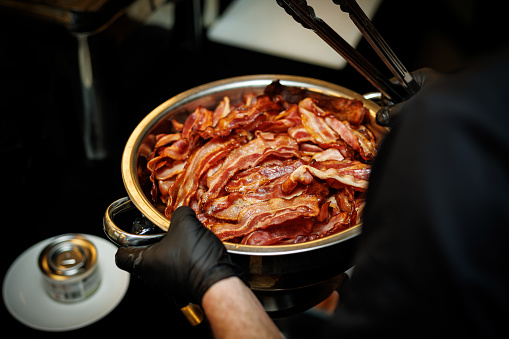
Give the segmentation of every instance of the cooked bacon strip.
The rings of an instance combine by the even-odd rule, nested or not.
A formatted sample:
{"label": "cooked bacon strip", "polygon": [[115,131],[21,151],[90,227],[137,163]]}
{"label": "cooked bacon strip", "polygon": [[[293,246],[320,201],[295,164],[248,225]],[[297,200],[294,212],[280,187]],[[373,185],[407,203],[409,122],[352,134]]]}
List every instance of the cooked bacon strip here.
{"label": "cooked bacon strip", "polygon": [[215,127],[208,127],[202,132],[200,134],[202,138],[207,139],[216,136],[226,136],[234,130],[238,128],[242,128],[254,122],[261,115],[267,112],[276,115],[280,112],[281,108],[278,104],[273,102],[268,96],[259,96],[247,107],[236,107],[230,111],[228,115],[223,118],[219,119]]}
{"label": "cooked bacon strip", "polygon": [[171,215],[174,209],[183,205],[188,205],[191,199],[197,191],[200,177],[212,166],[218,161],[223,158],[233,149],[238,147],[241,143],[245,142],[244,138],[234,134],[232,136],[224,138],[221,137],[212,139],[193,153],[188,160],[184,171],[179,175],[170,192],[167,208],[165,212],[167,216]]}
{"label": "cooked bacon strip", "polygon": [[322,205],[327,199],[329,195],[329,185],[321,181],[315,180],[312,181],[312,182],[304,187],[304,194],[306,194],[314,196],[318,199],[319,204]]}
{"label": "cooked bacon strip", "polygon": [[321,206],[319,215],[316,218],[317,221],[322,222],[325,220],[327,220],[329,217],[329,209],[330,201],[327,201]]}
{"label": "cooked bacon strip", "polygon": [[360,153],[363,158],[367,160],[372,160],[376,157],[377,153],[376,142],[373,133],[363,125],[361,125],[356,129],[352,128],[352,132],[357,138],[359,142],[360,146]]}
{"label": "cooked bacon strip", "polygon": [[180,139],[173,143],[169,146],[161,147],[158,150],[158,154],[162,157],[166,157],[171,158],[175,160],[183,160],[187,158],[190,152],[191,148],[191,142],[187,139]]}
{"label": "cooked bacon strip", "polygon": [[177,132],[181,132],[183,128],[184,124],[177,121],[178,120],[172,119],[171,122],[173,126],[173,127]]}
{"label": "cooked bacon strip", "polygon": [[352,212],[355,208],[355,203],[354,194],[353,190],[349,189],[347,187],[342,188],[335,197],[338,204],[338,206],[343,212],[352,213]]}
{"label": "cooked bacon strip", "polygon": [[282,86],[279,81],[275,81],[268,86],[267,86],[264,92],[267,95],[274,97],[280,96],[282,100],[291,104],[296,103],[306,98],[310,98],[314,100],[324,113],[324,115],[333,114],[340,120],[345,120],[355,125],[362,124],[369,115],[369,110],[363,106],[363,104],[360,100],[326,95],[321,93],[312,92],[299,87],[289,86]]}
{"label": "cooked bacon strip", "polygon": [[[152,172],[156,171],[161,167],[167,165],[168,162],[171,163],[173,158],[167,155],[172,153],[168,150],[167,152],[153,152],[148,158],[147,168]],[[181,133],[176,133],[172,134],[161,134],[156,136],[156,143],[153,149],[157,150],[164,145],[164,149],[172,146],[170,145],[181,140]],[[179,148],[178,145],[171,149],[174,150]],[[178,155],[174,158],[180,158]]]}
{"label": "cooked bacon strip", "polygon": [[213,112],[203,107],[199,106],[195,110],[186,120],[183,127],[182,134],[182,138],[189,139],[192,137],[195,132],[204,130],[208,127],[212,125],[212,116]]}
{"label": "cooked bacon strip", "polygon": [[299,104],[299,108],[301,115],[303,125],[306,131],[314,140],[320,147],[328,148],[334,145],[340,145],[339,135],[327,124],[324,119],[319,116],[315,113],[309,110],[310,106],[307,102],[312,100],[310,99],[305,99]]}
{"label": "cooked bacon strip", "polygon": [[[293,190],[287,194],[282,189],[284,183],[291,174],[291,172],[285,174],[274,180],[256,187],[252,187],[249,191],[243,192],[233,192],[228,195],[214,199],[207,208],[206,213],[219,219],[232,221],[237,220],[239,214],[242,209],[254,203],[274,198],[282,198],[289,199],[301,194],[304,192],[307,194],[311,194],[316,193],[307,187],[302,187]],[[319,198],[318,193],[316,190],[317,198]]]}
{"label": "cooked bacon strip", "polygon": [[313,225],[313,220],[308,218],[303,218],[301,219],[293,220],[277,225],[271,226],[266,229],[253,231],[242,239],[241,244],[262,246],[265,245],[272,245],[286,239],[295,239],[295,238],[308,235],[312,229]]}
{"label": "cooked bacon strip", "polygon": [[232,177],[225,187],[226,192],[252,192],[263,185],[284,175],[289,174],[305,163],[300,160],[292,160],[272,162],[264,166],[256,166],[241,172]]}
{"label": "cooked bacon strip", "polygon": [[295,125],[301,125],[302,123],[299,108],[297,104],[293,104],[284,111],[282,112],[277,116],[276,116],[275,120],[285,119],[291,121]]}
{"label": "cooked bacon strip", "polygon": [[159,147],[167,145],[181,139],[181,133],[174,133],[172,134],[157,135],[156,138],[156,143],[154,147],[155,148],[159,148]]}
{"label": "cooked bacon strip", "polygon": [[309,195],[301,195],[291,199],[286,199],[276,198],[250,205],[251,206],[245,208],[240,212],[237,224],[228,223],[216,224],[211,227],[212,231],[222,240],[226,240],[246,235],[257,229],[264,229],[271,225],[281,224],[290,220],[313,217],[317,216],[320,211],[317,198]]}
{"label": "cooked bacon strip", "polygon": [[308,97],[299,102],[299,109],[304,109],[314,114],[319,117],[324,117],[328,114],[325,111],[316,104],[316,100]]}
{"label": "cooked bacon strip", "polygon": [[[303,153],[304,154],[312,155],[313,156],[317,154],[317,153],[321,153],[325,150],[315,144],[311,143],[301,143],[300,145],[299,143],[299,148]],[[330,150],[335,150],[339,152],[337,149],[332,149]]]}
{"label": "cooked bacon strip", "polygon": [[150,192],[152,201],[157,203],[158,199],[158,186],[156,176],[156,172],[161,168],[166,166],[168,162],[172,163],[172,159],[166,157],[158,156],[149,160],[147,164],[147,168],[150,172],[149,179],[151,183],[151,188]]}
{"label": "cooked bacon strip", "polygon": [[156,171],[161,167],[166,165],[168,161],[172,161],[172,159],[167,157],[161,156],[156,156],[148,161],[147,166],[147,167],[150,171],[152,173]]}
{"label": "cooked bacon strip", "polygon": [[287,133],[288,129],[297,126],[302,126],[302,118],[301,120],[299,109],[297,105],[292,105],[286,110],[282,112],[276,116],[272,119],[266,120],[258,124],[257,129],[264,131],[269,131]]}
{"label": "cooked bacon strip", "polygon": [[258,95],[256,93],[252,92],[247,92],[242,95],[242,101],[245,107],[247,107],[251,105],[254,100],[255,100]]}
{"label": "cooked bacon strip", "polygon": [[[182,160],[186,159],[199,141],[199,135],[195,133],[197,131],[205,129],[212,124],[212,112],[200,106],[190,115],[184,124],[180,136],[166,137],[169,141],[174,140],[174,142],[167,146],[159,147],[157,151],[160,156],[167,157],[177,160]],[[162,146],[163,143],[168,144],[163,137],[156,145]]]}
{"label": "cooked bacon strip", "polygon": [[[353,157],[344,146],[342,140],[360,154],[365,160],[372,160],[376,155],[376,150],[373,136],[371,133],[364,135],[352,127],[348,121],[341,121],[334,115],[317,106],[316,101],[309,98],[307,98],[298,103],[301,110],[301,114],[305,114],[308,119],[303,119],[304,125],[308,132],[314,130],[319,129],[322,133],[310,133],[315,138],[317,143],[321,146],[330,147],[336,147],[333,139],[341,137],[339,142],[337,139],[335,143],[340,145],[340,149],[345,157]],[[335,133],[330,133],[329,127]],[[311,113],[315,114],[316,118],[313,117]]]}
{"label": "cooked bacon strip", "polygon": [[312,135],[307,132],[306,128],[302,125],[298,125],[288,129],[288,133],[293,139],[299,143],[301,143],[309,141],[314,141]]}
{"label": "cooked bacon strip", "polygon": [[[320,162],[316,162],[311,166],[320,170],[335,169],[339,174],[343,175],[349,175],[355,180],[359,181],[359,183],[364,181],[367,185],[371,171],[371,166],[362,162],[356,160],[347,159],[340,161],[329,160]],[[350,186],[357,187],[362,187],[352,184]]]}
{"label": "cooked bacon strip", "polygon": [[258,191],[245,194],[233,193],[213,200],[207,209],[207,214],[218,219],[234,221],[238,219],[238,215],[242,209],[254,203],[267,200],[268,199],[285,197],[283,198],[288,199],[298,196],[304,193],[304,187],[300,187],[287,194],[282,191],[281,184],[285,178],[281,178],[273,185],[262,187]]}
{"label": "cooked bacon strip", "polygon": [[354,223],[352,223],[352,225],[356,225],[360,223],[361,223],[363,213],[366,203],[367,202],[363,199],[357,199],[356,202],[357,210],[357,214],[356,219]]}
{"label": "cooked bacon strip", "polygon": [[366,130],[364,126],[363,130],[364,134],[353,128],[348,121],[341,122],[337,119],[330,116],[325,118],[326,123],[334,129],[341,137],[344,141],[360,154],[363,159],[369,160],[373,160],[377,153],[376,147],[373,136],[370,132]]}
{"label": "cooked bacon strip", "polygon": [[172,161],[170,166],[167,162],[164,166],[159,166],[158,168],[154,170],[154,176],[156,180],[167,180],[172,177],[176,175],[177,175],[183,171],[186,164],[184,161]]}
{"label": "cooked bacon strip", "polygon": [[225,96],[215,109],[212,115],[212,122],[211,126],[214,127],[216,126],[219,120],[227,116],[230,112],[231,111],[230,100],[228,96]]}
{"label": "cooked bacon strip", "polygon": [[345,212],[348,215],[350,222],[351,227],[357,223],[357,201],[355,198],[355,193],[352,187],[346,186],[344,188],[340,189],[338,193],[336,194],[335,198],[341,211]]}
{"label": "cooked bacon strip", "polygon": [[330,148],[317,153],[313,155],[312,160],[316,161],[321,162],[328,160],[334,160],[339,161],[344,160],[344,156],[339,152],[339,150],[332,148]]}
{"label": "cooked bacon strip", "polygon": [[257,123],[256,128],[257,129],[261,131],[265,131],[276,132],[286,133],[288,129],[294,126],[295,126],[295,122],[291,120],[286,119],[274,120],[267,120],[263,119],[261,122]]}
{"label": "cooked bacon strip", "polygon": [[312,165],[303,165],[293,172],[283,185],[283,190],[286,194],[290,192],[296,187],[298,183],[307,184],[311,183],[313,176],[320,179],[327,180],[331,180],[340,183],[338,187],[342,187],[344,185],[349,185],[361,190],[366,190],[368,185],[368,180],[370,172],[370,166],[355,160],[345,160],[341,161],[332,161],[318,162]]}
{"label": "cooked bacon strip", "polygon": [[162,157],[168,157],[177,160],[182,160],[186,159],[199,141],[199,136],[196,132],[208,128],[212,123],[212,112],[200,106],[188,117],[182,128],[182,132],[161,137],[156,143],[157,152]]}
{"label": "cooked bacon strip", "polygon": [[334,130],[338,133],[341,138],[356,151],[360,151],[360,146],[357,138],[353,135],[351,127],[347,121],[344,122],[340,121],[334,117],[329,116],[325,118],[326,123]]}
{"label": "cooked bacon strip", "polygon": [[265,159],[270,156],[276,156],[282,158],[299,157],[298,144],[291,138],[282,134],[275,137],[272,141],[259,136],[251,141],[232,151],[225,160],[221,168],[210,177],[207,181],[208,191],[202,197],[202,204],[206,204],[210,200],[216,198],[220,193],[223,188],[233,175],[239,171],[255,166]]}
{"label": "cooked bacon strip", "polygon": [[339,120],[343,121],[347,121],[352,124],[357,125],[361,125],[364,121],[366,116],[369,116],[369,110],[363,106],[363,104],[360,100],[354,99],[349,99],[337,97],[327,97],[330,99],[325,99],[321,98],[317,100],[317,105],[321,107],[325,111],[328,113],[332,113]]}
{"label": "cooked bacon strip", "polygon": [[260,201],[259,199],[253,198],[248,197],[239,193],[233,193],[213,200],[210,205],[204,213],[215,218],[232,222],[236,222],[241,211],[248,206]]}
{"label": "cooked bacon strip", "polygon": [[313,180],[313,176],[308,170],[309,165],[304,165],[296,169],[282,185],[283,192],[288,193],[292,192],[299,183],[306,185],[311,183]]}
{"label": "cooked bacon strip", "polygon": [[311,231],[312,239],[319,238],[346,229],[350,226],[349,223],[348,213],[342,212],[331,217],[328,221],[321,223],[315,223]]}
{"label": "cooked bacon strip", "polygon": [[175,178],[169,178],[171,179],[163,180],[159,180],[157,186],[159,190],[160,194],[160,200],[165,204],[167,204],[168,197],[169,193],[169,191],[172,187],[175,181]]}

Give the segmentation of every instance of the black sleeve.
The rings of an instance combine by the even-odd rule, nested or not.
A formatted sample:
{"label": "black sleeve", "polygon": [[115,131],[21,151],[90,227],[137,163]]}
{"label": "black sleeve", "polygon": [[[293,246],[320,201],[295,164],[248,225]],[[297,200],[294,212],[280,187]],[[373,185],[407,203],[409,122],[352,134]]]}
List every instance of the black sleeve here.
{"label": "black sleeve", "polygon": [[507,338],[508,328],[505,324],[509,309],[509,161],[509,52],[469,72],[452,75],[428,88],[424,88],[405,105],[402,119],[386,139],[373,166],[364,217],[363,233],[354,271],[347,291],[341,296],[340,305],[327,331],[335,338],[372,337],[386,334],[397,337],[416,338],[448,333],[456,337],[494,337],[504,331]]}

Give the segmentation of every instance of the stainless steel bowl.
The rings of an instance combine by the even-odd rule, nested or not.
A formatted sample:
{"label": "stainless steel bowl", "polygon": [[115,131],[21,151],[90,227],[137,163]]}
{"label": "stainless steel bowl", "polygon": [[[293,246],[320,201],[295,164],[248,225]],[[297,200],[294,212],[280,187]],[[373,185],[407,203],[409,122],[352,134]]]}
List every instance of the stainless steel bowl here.
{"label": "stainless steel bowl", "polygon": [[[134,246],[147,244],[158,240],[162,235],[131,235],[115,224],[114,219],[116,215],[134,207],[153,223],[166,232],[171,222],[151,202],[147,195],[146,156],[155,144],[155,135],[168,130],[171,118],[183,121],[200,105],[212,110],[224,96],[229,96],[232,102],[239,100],[245,91],[254,91],[261,94],[266,86],[278,79],[282,85],[299,87],[328,95],[361,100],[373,118],[379,107],[376,103],[352,91],[340,86],[311,78],[283,75],[254,75],[225,79],[200,86],[184,92],[168,100],[156,108],[145,117],[133,131],[125,146],[121,167],[123,180],[128,196],[113,203],[108,208],[104,217],[104,230],[108,237],[117,244]],[[338,234],[300,244],[269,246],[258,246],[224,243],[233,260],[245,270],[251,287],[269,313],[275,314],[285,314],[294,310],[299,311],[310,307],[324,299],[337,287],[344,271],[351,267],[358,237],[362,226],[358,224]],[[375,128],[380,133],[385,132],[379,127]]]}

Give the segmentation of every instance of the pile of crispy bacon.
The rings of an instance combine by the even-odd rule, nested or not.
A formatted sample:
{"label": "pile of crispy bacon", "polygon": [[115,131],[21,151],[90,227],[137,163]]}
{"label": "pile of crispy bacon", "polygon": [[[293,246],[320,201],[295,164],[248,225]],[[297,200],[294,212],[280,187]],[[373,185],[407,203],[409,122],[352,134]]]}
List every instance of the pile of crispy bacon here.
{"label": "pile of crispy bacon", "polygon": [[152,187],[150,192],[154,204],[163,204],[165,216],[169,217],[176,208],[183,205],[192,207],[201,222],[224,241],[253,245],[272,245],[304,242],[336,233],[358,223],[361,217],[370,171],[370,163],[376,155],[376,131],[370,130],[367,123],[371,117],[361,101],[322,95],[294,87],[283,86],[277,80],[265,88],[264,94],[244,93],[241,103],[233,104],[227,96],[212,111],[200,106],[182,123],[172,120],[173,130],[156,136],[156,143],[147,162]]}

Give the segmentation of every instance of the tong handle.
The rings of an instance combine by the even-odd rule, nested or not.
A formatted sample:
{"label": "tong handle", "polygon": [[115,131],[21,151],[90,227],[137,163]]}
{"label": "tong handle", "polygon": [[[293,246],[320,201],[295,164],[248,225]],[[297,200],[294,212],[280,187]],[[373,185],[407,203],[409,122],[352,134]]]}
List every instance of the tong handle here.
{"label": "tong handle", "polygon": [[367,16],[355,0],[333,0],[334,4],[339,5],[342,11],[349,14],[351,19],[369,43],[406,91],[409,97],[413,95],[419,91],[420,87],[383,38]]}
{"label": "tong handle", "polygon": [[393,84],[377,69],[321,19],[316,16],[313,8],[307,4],[307,0],[277,0],[278,5],[282,7],[294,20],[301,24],[304,28],[312,30],[328,44],[350,64],[355,68],[382,93],[393,101],[398,102],[405,100],[407,96],[399,90],[395,88]]}

